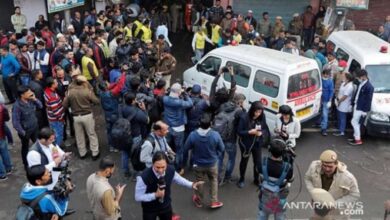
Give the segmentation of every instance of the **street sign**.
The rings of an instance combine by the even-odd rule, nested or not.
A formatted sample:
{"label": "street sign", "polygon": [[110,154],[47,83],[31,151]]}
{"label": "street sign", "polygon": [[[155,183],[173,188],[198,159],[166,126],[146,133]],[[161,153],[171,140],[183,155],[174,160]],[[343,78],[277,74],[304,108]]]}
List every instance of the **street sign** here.
{"label": "street sign", "polygon": [[369,2],[369,0],[336,0],[336,7],[340,7],[353,9],[358,10],[368,10]]}

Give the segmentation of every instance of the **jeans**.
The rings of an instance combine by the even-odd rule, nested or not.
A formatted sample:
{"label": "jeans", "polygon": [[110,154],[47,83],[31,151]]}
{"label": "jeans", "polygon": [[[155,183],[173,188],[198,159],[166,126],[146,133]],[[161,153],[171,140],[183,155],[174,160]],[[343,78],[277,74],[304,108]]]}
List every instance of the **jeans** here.
{"label": "jeans", "polygon": [[18,97],[17,92],[17,83],[16,76],[9,76],[11,77],[3,78],[3,80],[4,88],[8,98],[9,102],[13,103],[14,101],[15,103],[15,98]]}
{"label": "jeans", "polygon": [[221,178],[230,178],[232,177],[232,173],[235,165],[236,156],[237,148],[235,143],[228,142],[224,142],[225,148],[225,150],[228,156],[228,160],[226,165],[225,176],[222,175],[223,167],[224,153],[221,154],[219,160],[219,172],[218,172]]}
{"label": "jeans", "polygon": [[[122,163],[122,169],[124,173],[130,173],[129,164],[129,157],[130,152],[126,151],[122,151],[121,157]],[[133,142],[133,146],[137,146],[141,144],[142,140],[142,136],[140,135],[136,137],[135,136],[132,140]]]}
{"label": "jeans", "polygon": [[274,219],[277,220],[284,220],[285,218],[285,211],[272,214],[267,213],[261,210],[259,210],[258,216],[258,220],[268,220],[270,215],[274,215]]}
{"label": "jeans", "polygon": [[340,133],[344,133],[345,131],[346,126],[347,114],[346,112],[337,111],[338,113],[338,128],[340,132]]}
{"label": "jeans", "polygon": [[6,175],[6,172],[12,169],[12,164],[10,155],[8,149],[8,145],[6,139],[0,139],[0,154],[2,161],[0,161],[0,176],[2,177]]}
{"label": "jeans", "polygon": [[64,126],[64,122],[58,121],[51,121],[53,122],[49,122],[51,128],[54,130],[55,134],[55,142],[57,145],[61,145],[63,141],[63,134]]}
{"label": "jeans", "polygon": [[256,145],[252,147],[251,151],[250,151],[240,144],[241,156],[240,167],[240,179],[239,181],[243,182],[245,179],[245,175],[247,166],[250,156],[251,155],[248,155],[246,158],[244,155],[244,151],[246,154],[250,154],[251,153],[252,154],[253,166],[253,170],[254,180],[259,180],[259,173],[258,169],[261,169],[261,162],[262,154],[261,147]]}
{"label": "jeans", "polygon": [[313,37],[313,29],[311,28],[305,29],[304,27],[303,31],[303,35],[304,47],[307,48],[311,45]]}
{"label": "jeans", "polygon": [[323,102],[321,103],[322,107],[321,124],[321,130],[325,130],[328,128],[328,124],[329,108],[327,107],[327,103],[329,102]]}
{"label": "jeans", "polygon": [[173,146],[175,150],[176,156],[176,163],[175,165],[177,170],[179,170],[183,168],[186,163],[186,161],[184,161],[184,149],[183,149],[185,133],[184,131],[178,132],[174,131],[170,126],[169,131],[169,133],[167,138],[167,142],[172,144],[173,142]]}
{"label": "jeans", "polygon": [[21,139],[22,148],[21,153],[23,163],[26,169],[28,167],[27,156],[29,149],[29,143],[30,139],[33,143],[37,140],[38,134],[38,128],[37,128],[30,131],[24,131],[26,132],[24,136],[23,136],[19,134],[20,139]]}

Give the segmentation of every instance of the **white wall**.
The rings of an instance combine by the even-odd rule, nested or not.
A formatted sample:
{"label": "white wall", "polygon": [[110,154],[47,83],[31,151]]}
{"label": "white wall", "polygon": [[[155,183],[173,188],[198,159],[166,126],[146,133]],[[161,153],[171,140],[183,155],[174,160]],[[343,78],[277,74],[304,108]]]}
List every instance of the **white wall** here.
{"label": "white wall", "polygon": [[33,27],[38,19],[38,17],[40,14],[44,15],[45,19],[47,19],[46,14],[46,10],[45,1],[47,0],[14,0],[15,7],[16,6],[20,6],[22,14],[26,15],[27,21],[27,28]]}

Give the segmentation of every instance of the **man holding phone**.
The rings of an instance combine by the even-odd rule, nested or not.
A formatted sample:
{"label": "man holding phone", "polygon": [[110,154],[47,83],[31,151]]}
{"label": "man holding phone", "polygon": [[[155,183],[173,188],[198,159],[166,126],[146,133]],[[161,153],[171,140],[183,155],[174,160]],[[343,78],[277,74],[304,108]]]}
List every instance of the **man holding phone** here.
{"label": "man holding phone", "polygon": [[21,153],[24,166],[28,168],[27,158],[27,154],[29,150],[29,141],[35,142],[37,139],[39,129],[38,126],[38,120],[35,113],[36,108],[42,109],[43,107],[41,101],[35,97],[35,95],[29,87],[23,85],[18,87],[17,92],[19,97],[15,103],[12,110],[12,121],[13,125],[19,136],[21,140],[22,148]]}

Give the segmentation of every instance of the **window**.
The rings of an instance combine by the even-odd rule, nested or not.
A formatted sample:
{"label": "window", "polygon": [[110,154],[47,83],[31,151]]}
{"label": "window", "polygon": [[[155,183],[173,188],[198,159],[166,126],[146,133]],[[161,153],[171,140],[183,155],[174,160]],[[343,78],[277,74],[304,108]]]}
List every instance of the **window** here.
{"label": "window", "polygon": [[333,42],[329,41],[328,41],[326,45],[326,50],[327,54],[332,53],[334,52],[335,48],[335,44]]}
{"label": "window", "polygon": [[280,84],[280,80],[278,76],[259,70],[256,73],[253,85],[254,92],[255,91],[273,98],[277,97],[279,89]]}
{"label": "window", "polygon": [[350,65],[349,72],[354,75],[355,75],[355,72],[360,70],[361,68],[360,62],[359,64],[356,60],[352,60],[351,64]]}
{"label": "window", "polygon": [[220,58],[209,56],[211,57],[206,58],[202,63],[197,65],[197,70],[205,73],[212,76],[216,76],[217,75],[222,62]]}
{"label": "window", "polygon": [[345,52],[345,51],[340,48],[339,48],[336,53],[337,59],[339,60],[343,60],[348,62],[349,58],[349,54]]}
{"label": "window", "polygon": [[[235,79],[238,85],[242,87],[248,87],[250,75],[251,73],[251,68],[247,66],[237,63],[229,61],[228,63],[227,61],[227,66],[232,66],[235,75]],[[224,80],[230,82],[231,80],[230,74],[229,73],[225,73],[224,76]]]}
{"label": "window", "polygon": [[300,97],[315,91],[320,88],[320,76],[318,71],[316,70],[310,70],[312,71],[308,71],[290,76],[289,78],[288,85],[288,99],[291,99]]}

